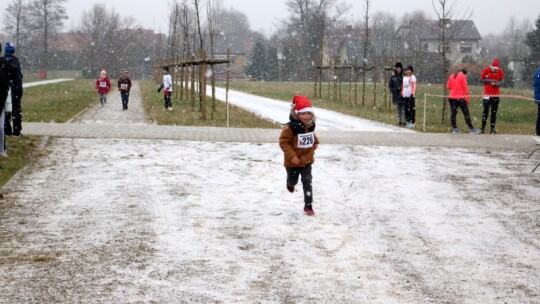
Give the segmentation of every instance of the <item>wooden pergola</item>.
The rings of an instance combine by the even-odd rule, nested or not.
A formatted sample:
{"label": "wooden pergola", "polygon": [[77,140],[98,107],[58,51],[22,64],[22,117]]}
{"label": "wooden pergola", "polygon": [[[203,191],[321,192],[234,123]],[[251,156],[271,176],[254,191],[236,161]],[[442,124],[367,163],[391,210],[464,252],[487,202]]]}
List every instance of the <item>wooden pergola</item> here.
{"label": "wooden pergola", "polygon": [[212,108],[211,119],[213,119],[215,108],[215,80],[214,65],[226,64],[226,94],[227,122],[227,127],[229,124],[228,101],[228,95],[230,79],[230,52],[228,49],[226,59],[207,58],[204,52],[200,58],[193,57],[188,60],[173,61],[154,67],[154,78],[158,83],[161,69],[166,66],[172,69],[171,73],[174,80],[176,77],[176,68],[180,68],[179,75],[180,90],[175,90],[177,98],[179,92],[181,101],[186,95],[192,103],[192,111],[195,111],[195,102],[196,84],[198,94],[201,113],[201,120],[206,120],[207,113],[206,108],[207,67],[212,66],[211,80],[212,92]]}

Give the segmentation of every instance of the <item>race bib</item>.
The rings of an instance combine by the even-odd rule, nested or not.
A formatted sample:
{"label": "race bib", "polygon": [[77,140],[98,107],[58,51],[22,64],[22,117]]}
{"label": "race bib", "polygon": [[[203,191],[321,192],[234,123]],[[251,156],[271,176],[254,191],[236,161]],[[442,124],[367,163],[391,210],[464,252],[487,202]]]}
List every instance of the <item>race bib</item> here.
{"label": "race bib", "polygon": [[121,89],[124,90],[126,90],[128,88],[128,84],[122,83],[121,85]]}
{"label": "race bib", "polygon": [[107,83],[105,82],[100,82],[99,85],[101,88],[106,88],[107,87]]}
{"label": "race bib", "polygon": [[310,148],[314,146],[315,140],[314,133],[312,132],[308,133],[302,134],[298,134],[298,142],[297,147],[302,148]]}

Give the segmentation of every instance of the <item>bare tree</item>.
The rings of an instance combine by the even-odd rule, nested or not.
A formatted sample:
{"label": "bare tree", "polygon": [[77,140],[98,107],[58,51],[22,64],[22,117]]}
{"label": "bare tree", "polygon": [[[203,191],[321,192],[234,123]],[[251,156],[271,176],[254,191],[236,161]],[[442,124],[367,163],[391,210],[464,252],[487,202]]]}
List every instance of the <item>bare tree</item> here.
{"label": "bare tree", "polygon": [[281,33],[281,40],[286,52],[290,52],[290,55],[286,57],[286,66],[295,66],[295,73],[294,77],[298,79],[306,79],[312,76],[311,67],[321,61],[324,42],[329,31],[348,10],[350,6],[339,0],[288,0],[287,3],[291,16],[284,22],[285,26]]}
{"label": "bare tree", "polygon": [[194,2],[195,11],[196,15],[196,19],[197,29],[199,41],[199,52],[202,54],[204,50],[204,38],[202,32],[201,24],[200,11],[200,0],[193,0]]}
{"label": "bare tree", "polygon": [[[214,22],[215,17],[216,13],[216,10],[212,4],[212,0],[207,0],[207,17],[208,31],[210,42],[210,58],[214,58],[215,54],[214,53],[215,49],[214,48],[214,38],[217,33]],[[212,100],[212,104],[211,119],[214,120],[214,113],[216,109],[216,103],[215,105],[216,100],[215,91],[215,66],[211,64],[211,74]]]}
{"label": "bare tree", "polygon": [[148,37],[141,31],[133,18],[128,16],[123,18],[112,8],[109,12],[104,4],[96,4],[88,11],[83,12],[81,20],[81,31],[86,39],[86,46],[83,53],[83,64],[88,71],[93,74],[97,74],[98,70],[102,68],[106,68],[111,71],[111,74],[115,73],[119,75],[122,69],[138,70],[142,71],[144,67],[144,57],[151,51],[146,48]]}
{"label": "bare tree", "polygon": [[38,60],[42,67],[48,68],[49,58],[49,41],[51,37],[58,33],[64,24],[64,20],[68,19],[66,12],[66,10],[63,5],[68,0],[33,0],[28,7],[28,12],[30,20],[32,33],[34,33],[36,40],[41,48],[38,56]]}
{"label": "bare tree", "polygon": [[176,1],[174,1],[171,6],[169,18],[169,33],[168,40],[167,57],[173,60],[175,60],[177,56],[178,46],[178,38],[180,18],[181,11],[180,4]]}
{"label": "bare tree", "polygon": [[5,14],[4,23],[4,29],[9,35],[13,40],[15,44],[19,50],[19,55],[22,48],[20,42],[28,40],[28,16],[24,13],[27,9],[28,3],[24,0],[12,0],[12,2],[7,6]]}
{"label": "bare tree", "polygon": [[[446,83],[448,78],[449,64],[448,56],[450,41],[453,40],[455,35],[461,30],[460,26],[453,26],[450,31],[448,26],[453,19],[469,20],[473,12],[467,9],[462,16],[462,18],[454,18],[457,16],[456,7],[457,0],[452,1],[450,0],[432,0],[432,5],[439,22],[439,35],[440,39],[439,50],[443,64],[443,96],[447,95]],[[446,99],[443,97],[443,106],[441,122],[444,125],[446,121]]]}
{"label": "bare tree", "polygon": [[503,31],[502,35],[503,39],[508,45],[504,46],[507,51],[507,57],[512,60],[523,60],[529,56],[529,49],[525,43],[526,33],[532,29],[532,25],[529,19],[523,19],[520,25],[515,17],[510,17],[508,22]]}
{"label": "bare tree", "polygon": [[362,106],[366,105],[365,104],[365,93],[367,65],[368,60],[367,58],[368,54],[369,42],[370,35],[369,34],[369,24],[371,1],[369,0],[365,0],[365,6],[364,25],[363,58],[363,73],[362,80],[363,84],[362,89]]}

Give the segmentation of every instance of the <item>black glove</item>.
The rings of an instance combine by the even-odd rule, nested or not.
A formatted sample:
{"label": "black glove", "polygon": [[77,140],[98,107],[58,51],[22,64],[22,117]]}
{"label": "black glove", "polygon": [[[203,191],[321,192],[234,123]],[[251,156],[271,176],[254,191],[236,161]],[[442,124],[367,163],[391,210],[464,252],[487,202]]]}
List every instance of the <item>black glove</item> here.
{"label": "black glove", "polygon": [[158,94],[159,92],[160,94],[161,88],[160,86],[157,90]]}

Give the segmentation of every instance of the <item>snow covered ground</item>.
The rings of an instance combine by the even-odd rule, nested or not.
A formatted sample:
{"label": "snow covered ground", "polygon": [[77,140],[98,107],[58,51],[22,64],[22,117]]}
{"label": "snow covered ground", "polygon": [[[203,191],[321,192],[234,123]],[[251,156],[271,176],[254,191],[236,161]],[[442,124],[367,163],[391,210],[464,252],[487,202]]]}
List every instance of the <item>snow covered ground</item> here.
{"label": "snow covered ground", "polygon": [[[354,117],[331,111],[315,107],[314,111],[317,118],[317,130],[324,131],[366,131],[389,132],[413,132],[406,129],[360,118]],[[288,121],[288,117],[291,107],[291,102],[281,101],[263,97],[256,96],[238,91],[229,90],[229,102],[234,105],[247,110],[260,116],[275,122],[284,123]],[[226,99],[226,90],[223,88],[216,88],[216,98],[223,101]],[[207,94],[211,96],[211,86],[207,90]]]}
{"label": "snow covered ground", "polygon": [[23,83],[23,88],[27,88],[35,86],[57,83],[61,82],[70,81],[74,79],[62,78],[58,78],[60,79],[55,79],[38,81],[26,83]]}
{"label": "snow covered ground", "polygon": [[[540,303],[540,174],[530,172],[536,162],[520,151],[454,148],[375,147],[336,145],[320,145],[313,168],[315,217],[304,216],[301,190],[292,194],[286,191],[282,155],[277,143],[252,144],[248,143],[151,140],[54,138],[50,140],[43,156],[2,189],[4,197],[0,202],[0,303]],[[78,120],[83,123],[109,121],[143,123],[137,86],[130,99],[130,111],[122,111],[117,94],[111,95],[106,108],[93,110]]]}

